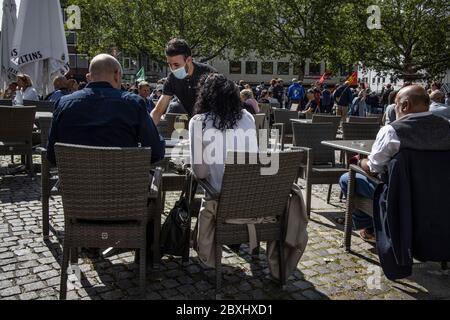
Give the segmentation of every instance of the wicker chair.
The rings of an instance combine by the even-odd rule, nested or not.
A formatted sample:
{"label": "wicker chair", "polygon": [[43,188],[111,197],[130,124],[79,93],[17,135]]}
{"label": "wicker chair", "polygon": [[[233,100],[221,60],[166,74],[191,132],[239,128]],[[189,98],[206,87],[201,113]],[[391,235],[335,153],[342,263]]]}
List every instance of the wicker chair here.
{"label": "wicker chair", "polygon": [[259,146],[260,133],[261,131],[266,129],[266,115],[262,113],[263,114],[257,114],[253,115],[255,122],[257,133],[258,144]]}
{"label": "wicker chair", "polygon": [[58,180],[58,173],[57,168],[50,163],[47,158],[47,150],[46,150],[48,141],[49,133],[51,126],[52,118],[40,118],[38,124],[40,131],[40,145],[37,149],[41,157],[41,191],[42,213],[42,228],[43,240],[45,241],[49,240],[49,233],[50,229],[49,220],[49,207],[50,197],[55,196],[59,196],[60,194],[59,190],[56,184]]}
{"label": "wicker chair", "polygon": [[32,155],[32,135],[36,109],[35,107],[16,107],[0,106],[0,155],[21,155],[26,157],[25,163],[31,176],[33,170]]}
{"label": "wicker chair", "polygon": [[12,106],[12,100],[8,99],[0,99],[0,106]]}
{"label": "wicker chair", "polygon": [[171,139],[172,135],[175,130],[175,125],[176,121],[183,122],[184,126],[184,129],[188,129],[189,125],[189,116],[186,114],[174,114],[168,113],[167,115],[166,113],[164,120],[159,123],[157,127],[161,135],[162,136],[166,139]]}
{"label": "wicker chair", "polygon": [[381,126],[383,123],[384,113],[380,114],[367,113],[367,117],[372,118],[377,118],[378,120],[378,122]]}
{"label": "wicker chair", "polygon": [[[375,140],[377,136],[381,126],[377,123],[343,123],[343,140]],[[351,153],[347,153],[348,157]]]}
{"label": "wicker chair", "polygon": [[382,114],[380,119],[380,117],[364,117],[350,116],[348,119],[348,123],[375,123],[381,125],[382,118]]}
{"label": "wicker chair", "polygon": [[275,109],[274,112],[274,116],[275,122],[272,127],[279,129],[282,143],[282,150],[284,150],[284,145],[287,143],[292,143],[293,138],[292,125],[291,120],[295,119],[299,119],[299,112],[282,109]]}
{"label": "wicker chair", "polygon": [[341,119],[343,119],[339,116],[319,115],[314,114],[312,119],[312,123],[333,123],[333,128],[335,128],[336,135],[334,136],[337,136],[339,127],[341,123]]}
{"label": "wicker chair", "polygon": [[330,185],[327,200],[330,204],[332,187],[333,184],[338,184],[340,177],[348,171],[344,168],[340,168],[336,167],[335,154],[334,150],[322,145],[323,140],[335,140],[335,126],[331,123],[315,123],[313,124],[293,122],[294,142],[294,149],[299,148],[307,152],[307,156],[304,162],[300,163],[299,178],[306,180],[307,190],[306,207],[310,216],[311,208],[312,186],[316,184],[326,184]]}
{"label": "wicker chair", "polygon": [[[151,157],[151,150],[147,148],[102,148],[61,144],[56,144],[55,149],[61,184],[65,223],[65,230],[60,290],[60,299],[65,299],[67,286],[67,269],[69,262],[69,257],[77,261],[77,248],[105,248],[112,247],[126,249],[138,249],[140,258],[140,289],[145,294],[146,275],[147,223],[155,215],[160,214],[160,186],[150,183],[158,179],[150,179]],[[159,247],[158,240],[153,247]]]}
{"label": "wicker chair", "polygon": [[270,122],[272,114],[272,109],[270,104],[259,104],[260,112],[260,113],[264,113],[266,116],[267,121],[266,122],[267,125],[270,125]]}
{"label": "wicker chair", "polygon": [[25,106],[36,106],[36,112],[51,112],[53,113],[55,108],[55,104],[54,102],[46,101],[35,101],[25,100],[24,103]]}
{"label": "wicker chair", "polygon": [[374,177],[370,176],[359,167],[360,166],[351,165],[350,170],[348,186],[347,203],[345,218],[345,224],[344,245],[347,252],[351,252],[351,239],[353,226],[352,213],[356,210],[360,210],[372,217],[373,217],[373,200],[371,199],[359,196],[356,192],[356,173],[361,174],[367,177],[371,181],[376,184],[381,184],[382,182]]}
{"label": "wicker chair", "polygon": [[[240,164],[226,165],[222,186],[222,190],[220,194],[205,180],[198,180],[199,184],[210,198],[218,201],[216,217],[215,243],[216,251],[215,263],[216,271],[216,295],[220,291],[222,279],[222,246],[239,244],[249,242],[248,229],[246,225],[235,225],[227,224],[226,221],[232,219],[248,219],[277,217],[278,223],[256,225],[257,241],[278,241],[280,258],[280,281],[283,287],[287,281],[284,272],[284,252],[281,240],[284,239],[283,229],[286,206],[292,185],[295,182],[298,170],[298,163],[302,162],[303,152],[278,152],[280,166],[279,171],[274,175],[261,175],[261,169],[268,166],[259,164]],[[238,159],[250,159],[258,154],[232,153],[227,155]]]}

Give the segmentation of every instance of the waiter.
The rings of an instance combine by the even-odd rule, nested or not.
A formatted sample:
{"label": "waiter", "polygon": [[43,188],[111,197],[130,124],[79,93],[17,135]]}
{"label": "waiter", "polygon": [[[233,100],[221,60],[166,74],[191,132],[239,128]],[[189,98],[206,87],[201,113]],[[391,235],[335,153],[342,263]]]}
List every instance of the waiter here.
{"label": "waiter", "polygon": [[166,51],[167,62],[171,70],[171,72],[164,86],[163,94],[156,106],[151,115],[155,124],[158,124],[165,113],[173,97],[176,96],[184,107],[190,116],[193,116],[193,110],[197,97],[197,89],[199,82],[203,75],[217,72],[215,69],[205,64],[198,63],[193,61],[191,50],[186,41],[181,39],[173,39],[167,44]]}

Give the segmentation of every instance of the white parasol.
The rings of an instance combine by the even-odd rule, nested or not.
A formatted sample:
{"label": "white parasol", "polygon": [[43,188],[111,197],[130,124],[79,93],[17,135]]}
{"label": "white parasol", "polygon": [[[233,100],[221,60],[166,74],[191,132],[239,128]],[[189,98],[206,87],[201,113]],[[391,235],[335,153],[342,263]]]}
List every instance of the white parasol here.
{"label": "white parasol", "polygon": [[22,0],[21,3],[11,54],[11,60],[17,67],[18,71],[27,74],[32,78],[35,88],[40,94],[45,95],[53,90],[53,79],[58,76],[67,74],[69,70],[69,59],[66,39],[61,6],[59,0]]}
{"label": "white parasol", "polygon": [[10,59],[10,55],[13,42],[14,33],[16,28],[17,18],[17,10],[15,0],[3,0],[3,7],[1,37],[0,43],[1,47],[0,54],[0,89],[5,89],[9,82],[16,79],[15,78],[16,71],[13,64]]}

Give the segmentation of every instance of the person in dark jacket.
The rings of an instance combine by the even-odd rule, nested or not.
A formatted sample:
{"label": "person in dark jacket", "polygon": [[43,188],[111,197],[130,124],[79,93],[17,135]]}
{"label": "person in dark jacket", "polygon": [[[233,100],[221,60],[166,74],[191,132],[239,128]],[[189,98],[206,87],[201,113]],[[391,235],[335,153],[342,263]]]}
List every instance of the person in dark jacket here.
{"label": "person in dark jacket", "polygon": [[48,144],[48,159],[52,164],[56,164],[54,145],[59,142],[63,143],[103,147],[120,147],[124,148],[143,147],[152,147],[151,159],[152,163],[157,162],[165,157],[165,145],[147,111],[145,101],[140,97],[134,94],[120,91],[121,85],[122,69],[120,64],[113,56],[102,54],[95,57],[91,62],[88,77],[89,83],[86,88],[61,98],[56,105],[52,126],[50,132]]}
{"label": "person in dark jacket", "polygon": [[[403,148],[408,148],[416,150],[450,150],[450,122],[429,112],[430,99],[424,88],[417,85],[404,88],[398,93],[395,103],[395,109],[397,121],[382,128],[379,133],[374,144],[371,155],[366,159],[360,161],[361,167],[369,174],[373,175],[385,173],[388,165],[397,153]],[[375,242],[373,223],[373,219],[363,212],[358,211],[353,213],[354,226],[358,230],[362,230],[360,234],[362,238],[368,241]],[[364,175],[357,175],[356,180],[356,192],[360,195],[367,198],[373,199],[376,186],[371,183]],[[347,174],[341,178],[340,184],[344,193],[347,193],[349,175]]]}
{"label": "person in dark jacket", "polygon": [[349,107],[353,100],[353,96],[349,81],[346,81],[345,83],[337,88],[333,95],[335,102],[337,106],[337,115],[341,116],[344,123],[348,113]]}

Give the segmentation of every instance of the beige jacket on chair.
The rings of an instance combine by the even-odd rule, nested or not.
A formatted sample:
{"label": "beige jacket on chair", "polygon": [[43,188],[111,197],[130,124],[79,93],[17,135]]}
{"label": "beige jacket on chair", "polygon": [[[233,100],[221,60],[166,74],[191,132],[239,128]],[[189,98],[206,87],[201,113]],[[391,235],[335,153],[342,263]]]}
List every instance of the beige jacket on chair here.
{"label": "beige jacket on chair", "polygon": [[[285,254],[286,277],[288,278],[296,268],[306,248],[308,240],[307,228],[308,222],[308,217],[306,211],[306,207],[300,187],[294,184],[292,188],[290,197],[287,206],[286,224],[287,228],[285,232],[286,237],[284,246]],[[215,247],[214,243],[215,227],[215,221],[217,209],[217,201],[207,201],[203,200],[198,219],[196,230],[193,234],[194,238],[194,249],[197,251],[200,261],[207,266],[213,268],[215,267]],[[275,218],[262,218],[260,219],[241,219],[227,220],[226,223],[231,224],[247,225],[249,232],[250,249],[252,250],[257,247],[258,241],[256,237],[256,232],[255,225],[259,224],[276,223]],[[272,276],[277,279],[279,278],[279,268],[277,244],[274,242],[268,244],[267,257]]]}

